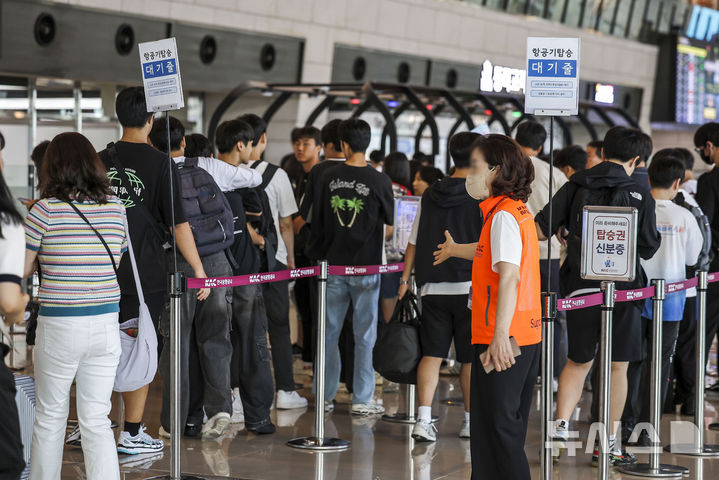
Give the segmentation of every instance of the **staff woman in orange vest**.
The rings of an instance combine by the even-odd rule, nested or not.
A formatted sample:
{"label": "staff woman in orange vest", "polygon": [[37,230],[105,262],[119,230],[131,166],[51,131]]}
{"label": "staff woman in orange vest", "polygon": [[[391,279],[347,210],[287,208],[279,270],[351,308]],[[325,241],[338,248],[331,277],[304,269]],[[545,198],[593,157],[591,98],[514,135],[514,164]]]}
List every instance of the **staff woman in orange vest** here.
{"label": "staff woman in orange vest", "polygon": [[534,175],[533,165],[514,140],[502,135],[491,134],[475,141],[471,161],[471,171],[466,182],[467,192],[474,198],[480,200],[485,222],[478,243],[457,245],[447,231],[446,242],[438,246],[434,256],[437,264],[453,256],[473,260],[472,287],[472,343],[474,347],[470,398],[472,479],[530,480],[530,471],[524,450],[530,406],[539,366],[541,333],[540,279],[538,242],[533,218],[525,205]]}

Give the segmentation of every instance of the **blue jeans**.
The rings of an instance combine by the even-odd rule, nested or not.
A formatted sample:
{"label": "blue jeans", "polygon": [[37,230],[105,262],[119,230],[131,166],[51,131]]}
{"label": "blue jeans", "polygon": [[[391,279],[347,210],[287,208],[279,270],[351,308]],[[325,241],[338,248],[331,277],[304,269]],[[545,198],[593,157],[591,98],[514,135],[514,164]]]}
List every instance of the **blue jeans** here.
{"label": "blue jeans", "polygon": [[325,401],[332,401],[336,394],[339,382],[341,366],[338,343],[347,310],[351,302],[353,306],[353,331],[355,344],[354,353],[353,404],[362,404],[370,402],[374,395],[375,382],[372,356],[377,334],[377,322],[380,281],[380,275],[351,277],[346,276],[330,276],[327,285],[326,341],[325,350],[326,358],[325,381]]}

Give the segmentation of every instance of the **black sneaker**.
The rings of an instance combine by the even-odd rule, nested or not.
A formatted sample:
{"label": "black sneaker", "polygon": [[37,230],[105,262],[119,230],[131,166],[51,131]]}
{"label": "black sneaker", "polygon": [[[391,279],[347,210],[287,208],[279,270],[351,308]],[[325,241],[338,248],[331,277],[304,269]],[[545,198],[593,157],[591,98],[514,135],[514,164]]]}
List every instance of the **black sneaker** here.
{"label": "black sneaker", "polygon": [[275,433],[276,429],[275,425],[268,419],[264,421],[257,424],[247,424],[246,422],[246,427],[247,431],[262,435],[271,434]]}
{"label": "black sneaker", "polygon": [[194,438],[199,436],[201,432],[201,426],[193,424],[187,424],[185,427],[184,431],[184,435],[185,437]]}

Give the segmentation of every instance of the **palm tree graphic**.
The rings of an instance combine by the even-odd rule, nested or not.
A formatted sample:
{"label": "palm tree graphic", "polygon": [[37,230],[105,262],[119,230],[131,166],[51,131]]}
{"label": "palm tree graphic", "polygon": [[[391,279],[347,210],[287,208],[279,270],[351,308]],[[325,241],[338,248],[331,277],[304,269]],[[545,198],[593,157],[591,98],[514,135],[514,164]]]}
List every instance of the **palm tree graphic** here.
{"label": "palm tree graphic", "polygon": [[331,206],[338,219],[341,226],[344,227],[345,225],[340,215],[339,210],[345,210],[345,206],[347,202],[345,199],[343,199],[337,195],[331,196]]}
{"label": "palm tree graphic", "polygon": [[347,208],[350,208],[354,210],[353,217],[348,225],[348,229],[352,227],[356,219],[358,213],[362,211],[364,207],[364,203],[362,199],[354,197],[353,199],[349,200],[345,200],[345,205],[346,203]]}

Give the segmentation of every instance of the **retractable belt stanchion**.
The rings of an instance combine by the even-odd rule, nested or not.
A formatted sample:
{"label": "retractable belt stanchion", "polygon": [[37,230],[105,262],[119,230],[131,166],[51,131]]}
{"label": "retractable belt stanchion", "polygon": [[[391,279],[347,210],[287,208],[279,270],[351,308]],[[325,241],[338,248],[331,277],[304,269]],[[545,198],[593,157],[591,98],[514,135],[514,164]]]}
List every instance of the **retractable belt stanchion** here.
{"label": "retractable belt stanchion", "polygon": [[666,448],[672,453],[693,456],[719,456],[719,445],[705,445],[704,440],[704,392],[706,364],[705,360],[706,324],[706,308],[708,284],[708,272],[699,270],[698,275],[697,300],[696,346],[696,367],[695,390],[695,415],[694,419],[695,427],[694,444],[685,444],[671,445]]}
{"label": "retractable belt stanchion", "polygon": [[619,468],[620,472],[635,476],[659,478],[673,478],[680,477],[689,472],[687,468],[674,465],[661,464],[659,459],[661,448],[659,443],[661,427],[661,388],[662,378],[661,374],[662,352],[662,337],[663,305],[665,298],[665,279],[653,279],[652,283],[656,289],[652,301],[653,310],[651,372],[650,405],[650,420],[655,432],[650,451],[649,462],[623,466]]}
{"label": "retractable belt stanchion", "polygon": [[325,413],[324,402],[326,357],[325,352],[326,330],[327,283],[329,271],[328,261],[323,260],[320,265],[320,274],[318,278],[318,326],[317,345],[314,374],[316,390],[315,395],[315,436],[297,438],[289,441],[287,445],[293,448],[323,451],[340,451],[348,449],[351,445],[349,441],[333,438],[324,438],[324,421]]}
{"label": "retractable belt stanchion", "polygon": [[603,281],[600,286],[603,293],[603,302],[601,308],[601,318],[600,365],[599,420],[602,426],[602,433],[599,437],[598,460],[598,480],[605,480],[609,479],[609,433],[612,428],[609,424],[611,376],[611,354],[613,318],[613,311],[615,300],[615,283],[611,281]]}
{"label": "retractable belt stanchion", "polygon": [[542,294],[543,322],[542,336],[541,393],[542,426],[541,431],[543,446],[541,450],[542,480],[550,480],[553,476],[553,451],[551,438],[551,425],[553,413],[553,368],[554,346],[554,323],[557,312],[557,302],[556,293],[552,292]]}

